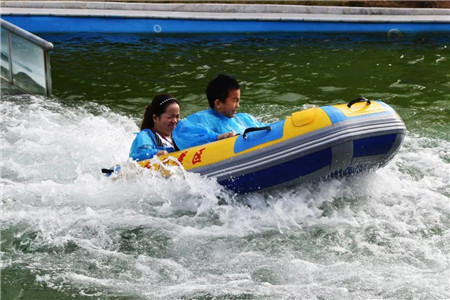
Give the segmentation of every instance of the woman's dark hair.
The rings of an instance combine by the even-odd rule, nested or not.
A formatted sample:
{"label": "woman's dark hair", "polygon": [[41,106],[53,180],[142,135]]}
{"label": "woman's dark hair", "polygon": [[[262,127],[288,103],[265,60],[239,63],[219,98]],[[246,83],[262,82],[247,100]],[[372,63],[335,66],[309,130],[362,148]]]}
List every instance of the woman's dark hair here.
{"label": "woman's dark hair", "polygon": [[217,98],[224,103],[226,100],[230,91],[240,89],[240,86],[236,79],[230,76],[222,74],[220,74],[216,77],[210,81],[206,89],[206,95],[210,106],[213,110],[215,107],[214,103]]}
{"label": "woman's dark hair", "polygon": [[154,97],[150,105],[146,107],[143,120],[141,126],[140,130],[147,129],[152,129],[154,125],[153,114],[159,117],[165,112],[167,107],[171,104],[175,103],[179,104],[178,100],[169,94],[162,94]]}

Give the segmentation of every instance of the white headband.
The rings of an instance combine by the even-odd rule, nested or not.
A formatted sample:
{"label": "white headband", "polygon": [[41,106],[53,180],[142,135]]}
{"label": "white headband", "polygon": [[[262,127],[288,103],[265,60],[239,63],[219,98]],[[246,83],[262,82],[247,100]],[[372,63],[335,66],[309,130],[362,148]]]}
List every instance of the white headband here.
{"label": "white headband", "polygon": [[165,103],[172,100],[179,101],[175,98],[169,98],[164,100],[160,103],[160,107],[161,106]]}

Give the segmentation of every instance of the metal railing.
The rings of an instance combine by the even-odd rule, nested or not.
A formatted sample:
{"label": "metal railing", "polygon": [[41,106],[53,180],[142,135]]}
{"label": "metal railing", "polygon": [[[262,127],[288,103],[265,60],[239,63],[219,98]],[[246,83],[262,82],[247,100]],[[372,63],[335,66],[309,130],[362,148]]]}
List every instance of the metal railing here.
{"label": "metal railing", "polygon": [[27,93],[50,96],[52,92],[52,86],[50,60],[50,51],[53,50],[53,44],[29,32],[0,18],[1,26],[1,79]]}

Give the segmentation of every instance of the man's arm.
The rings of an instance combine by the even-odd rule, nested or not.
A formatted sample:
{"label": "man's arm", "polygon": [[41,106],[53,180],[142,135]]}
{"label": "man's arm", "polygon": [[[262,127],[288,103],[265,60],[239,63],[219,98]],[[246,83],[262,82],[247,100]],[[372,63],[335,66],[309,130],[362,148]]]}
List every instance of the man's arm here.
{"label": "man's arm", "polygon": [[182,119],[177,125],[175,129],[172,134],[175,141],[180,150],[204,144],[218,140],[219,134],[215,132],[208,129],[200,124],[192,122],[186,119]]}

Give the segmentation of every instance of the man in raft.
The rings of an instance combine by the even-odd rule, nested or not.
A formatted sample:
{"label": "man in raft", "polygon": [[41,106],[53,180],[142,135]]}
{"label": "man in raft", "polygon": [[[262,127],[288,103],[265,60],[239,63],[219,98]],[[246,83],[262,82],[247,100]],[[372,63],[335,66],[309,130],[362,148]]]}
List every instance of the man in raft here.
{"label": "man in raft", "polygon": [[237,113],[238,108],[240,107],[239,103],[241,95],[239,82],[232,77],[224,74],[220,74],[210,81],[206,89],[206,94],[210,108],[195,113],[180,121],[173,134],[180,149],[183,149],[219,140],[241,134],[248,128],[253,127],[261,127],[266,126],[248,113]]}

